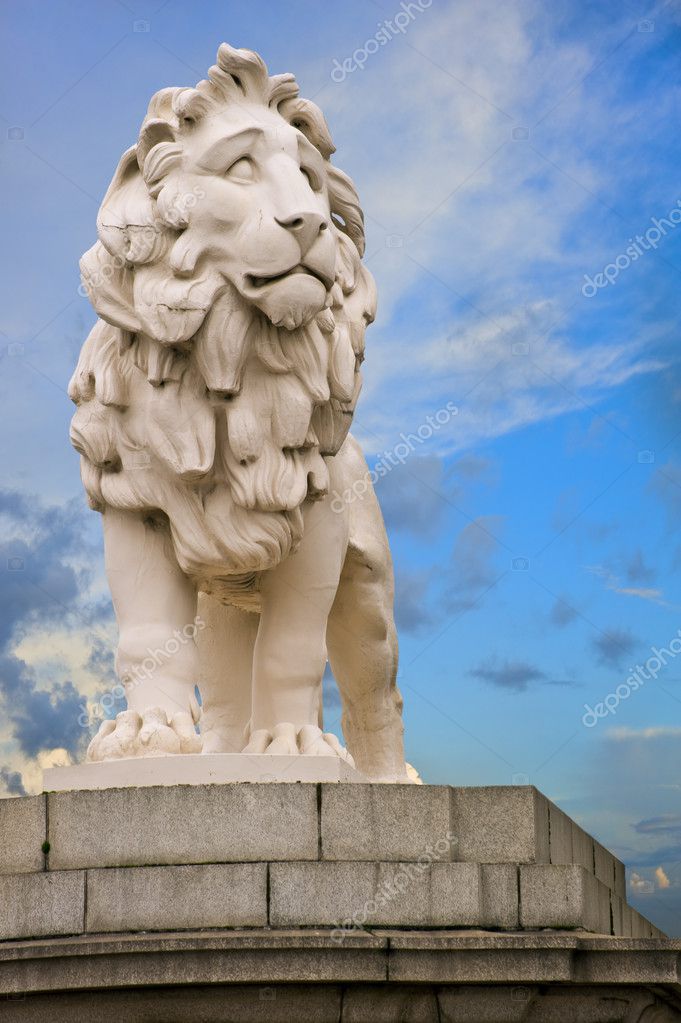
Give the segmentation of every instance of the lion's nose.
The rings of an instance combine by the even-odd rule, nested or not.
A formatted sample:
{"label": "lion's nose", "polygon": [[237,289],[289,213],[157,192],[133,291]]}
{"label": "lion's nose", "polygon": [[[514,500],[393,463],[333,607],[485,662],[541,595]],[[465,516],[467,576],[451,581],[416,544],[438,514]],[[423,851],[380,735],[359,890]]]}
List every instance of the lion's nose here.
{"label": "lion's nose", "polygon": [[316,212],[297,212],[289,217],[281,219],[275,217],[276,222],[281,226],[287,229],[295,236],[299,243],[302,256],[306,253],[321,233],[328,228],[328,221],[324,216]]}

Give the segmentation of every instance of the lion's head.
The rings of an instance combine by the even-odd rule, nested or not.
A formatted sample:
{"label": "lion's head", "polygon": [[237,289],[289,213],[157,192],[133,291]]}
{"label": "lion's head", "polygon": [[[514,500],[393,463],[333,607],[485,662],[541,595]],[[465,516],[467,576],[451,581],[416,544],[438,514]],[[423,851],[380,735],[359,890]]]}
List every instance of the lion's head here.
{"label": "lion's head", "polygon": [[124,154],[97,216],[99,240],[80,262],[85,289],[101,319],[87,339],[69,392],[77,405],[71,439],[81,453],[85,485],[93,506],[163,511],[168,516],[181,567],[204,582],[220,575],[260,569],[277,563],[300,537],[302,502],[326,493],[328,477],[324,459],[335,454],[346,436],[359,392],[365,326],[374,318],[374,282],[359,261],[364,249],[363,218],[353,183],[329,161],[334,148],[321,110],[301,97],[292,75],[270,76],[258,55],[222,44],[208,78],[193,88],[167,88],[153,96],[136,145]]}

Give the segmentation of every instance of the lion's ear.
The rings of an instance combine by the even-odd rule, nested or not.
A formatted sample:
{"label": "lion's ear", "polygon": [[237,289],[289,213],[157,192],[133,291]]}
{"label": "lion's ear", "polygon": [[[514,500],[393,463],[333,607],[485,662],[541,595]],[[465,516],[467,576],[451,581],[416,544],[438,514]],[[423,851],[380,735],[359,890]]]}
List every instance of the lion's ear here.
{"label": "lion's ear", "polygon": [[335,149],[327,123],[321,110],[314,102],[298,97],[285,99],[278,104],[277,108],[282,117],[304,134],[309,141],[317,148],[326,161],[335,151]]}
{"label": "lion's ear", "polygon": [[360,256],[363,256],[365,247],[364,219],[358,195],[351,179],[343,172],[336,167],[328,165],[328,187],[331,212],[335,218],[336,226],[354,242]]}

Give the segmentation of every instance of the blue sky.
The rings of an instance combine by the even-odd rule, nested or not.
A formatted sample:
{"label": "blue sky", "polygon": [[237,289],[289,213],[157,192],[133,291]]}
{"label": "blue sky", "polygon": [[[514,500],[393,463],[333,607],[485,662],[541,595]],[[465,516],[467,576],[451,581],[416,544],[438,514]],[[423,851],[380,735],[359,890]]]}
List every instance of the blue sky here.
{"label": "blue sky", "polygon": [[[681,629],[681,379],[677,352],[681,273],[679,83],[681,5],[677,2],[538,3],[522,0],[422,3],[383,46],[370,41],[404,8],[390,0],[348,0],[342,10],[317,1],[183,4],[179,0],[4,0],[0,140],[6,232],[0,326],[0,456],[4,470],[0,495],[0,681],[4,711],[0,728],[0,792],[39,789],[41,765],[80,755],[89,735],[77,722],[82,703],[110,686],[114,631],[103,573],[99,519],[86,506],[67,429],[72,410],[64,390],[94,313],[78,292],[78,258],[94,241],[96,211],[122,151],[132,143],[151,94],[165,85],[192,85],[204,75],[221,40],[260,51],[272,73],[289,70],[326,113],[337,148],[335,160],[358,185],[367,218],[367,261],[379,285],[379,315],[367,338],[366,385],[354,427],[371,461],[379,461],[450,403],[457,411],[383,479],[379,489],[395,558],[408,755],[427,781],[460,784],[534,783],[628,863],[631,901],[669,933],[681,934],[681,661],[672,653],[658,672],[589,729],[581,720]],[[338,722],[337,700],[329,693],[329,723]]]}

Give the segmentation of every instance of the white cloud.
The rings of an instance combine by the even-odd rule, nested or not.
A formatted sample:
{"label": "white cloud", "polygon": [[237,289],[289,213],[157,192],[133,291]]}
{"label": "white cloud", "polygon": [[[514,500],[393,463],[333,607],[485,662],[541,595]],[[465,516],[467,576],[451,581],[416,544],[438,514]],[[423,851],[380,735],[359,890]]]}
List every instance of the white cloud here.
{"label": "white cloud", "polygon": [[[379,318],[369,333],[365,391],[357,417],[374,438],[364,445],[375,452],[447,397],[462,400],[462,413],[432,444],[442,450],[460,450],[527,425],[583,407],[637,375],[661,370],[663,364],[644,357],[645,340],[593,335],[589,344],[578,344],[570,333],[573,313],[597,310],[579,293],[584,273],[595,271],[616,254],[600,222],[617,186],[620,161],[603,159],[603,146],[612,154],[619,143],[611,126],[627,127],[630,139],[641,112],[622,80],[626,67],[612,61],[596,86],[579,84],[593,66],[615,49],[632,25],[612,18],[576,42],[560,30],[555,11],[533,0],[477,0],[453,5],[433,5],[414,19],[404,36],[393,39],[366,67],[335,85],[324,68],[325,83],[315,96],[333,127],[339,162],[358,182],[368,223],[368,264],[379,284]],[[531,359],[512,358],[511,342],[530,343]],[[513,139],[513,128],[529,127],[529,139]],[[622,152],[629,176],[635,171],[630,152]],[[659,99],[665,110],[671,99],[666,94]]]}
{"label": "white cloud", "polygon": [[622,586],[620,577],[605,566],[601,565],[586,566],[587,571],[603,579],[606,589],[623,596],[634,597],[666,607],[673,606],[663,599],[663,591],[656,588],[644,587]]}
{"label": "white cloud", "polygon": [[357,413],[357,431],[368,450],[377,451],[394,443],[401,431],[415,428],[426,414],[454,401],[459,411],[428,445],[443,451],[462,450],[522,427],[597,403],[604,393],[636,376],[662,369],[662,362],[643,356],[643,343],[632,341],[577,348],[550,326],[556,316],[549,303],[539,302],[510,310],[493,321],[466,318],[448,335],[393,342],[389,360],[382,360],[377,379],[373,364],[368,368],[369,386]]}
{"label": "white cloud", "polygon": [[671,883],[669,879],[662,866],[658,866],[655,871],[655,876],[657,883],[658,888],[662,889],[666,889],[670,887]]}
{"label": "white cloud", "polygon": [[617,742],[636,741],[654,741],[658,739],[676,738],[681,739],[681,727],[667,726],[659,726],[636,729],[623,726],[623,727],[614,728],[607,731],[607,737]]}

